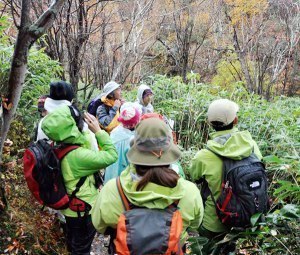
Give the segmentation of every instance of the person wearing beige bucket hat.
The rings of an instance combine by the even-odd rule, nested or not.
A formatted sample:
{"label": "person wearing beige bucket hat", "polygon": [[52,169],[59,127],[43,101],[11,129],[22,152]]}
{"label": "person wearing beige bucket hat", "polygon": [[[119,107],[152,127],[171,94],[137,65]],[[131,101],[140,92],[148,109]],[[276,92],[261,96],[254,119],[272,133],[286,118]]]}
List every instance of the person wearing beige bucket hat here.
{"label": "person wearing beige bucket hat", "polygon": [[[228,158],[234,160],[240,160],[248,157],[254,152],[258,159],[263,158],[256,143],[252,138],[251,134],[247,131],[239,131],[236,126],[238,122],[237,112],[239,111],[239,106],[233,101],[226,99],[216,99],[208,106],[207,117],[208,122],[214,130],[210,135],[210,140],[208,140],[205,148],[200,150],[193,158],[189,170],[190,175],[194,181],[205,180],[208,184],[210,190],[214,200],[218,199],[221,193],[221,187],[223,171],[223,163],[222,158]],[[217,215],[215,205],[211,197],[212,196],[206,196],[202,192],[202,197],[204,201],[205,207],[203,222],[199,230],[199,234],[210,239],[214,238],[218,235],[221,239],[226,234],[228,230],[225,226],[219,219]],[[219,251],[214,250],[215,254],[220,254]],[[218,245],[216,249],[221,249]]]}
{"label": "person wearing beige bucket hat", "polygon": [[[178,160],[181,155],[179,148],[173,142],[171,130],[164,121],[158,118],[149,118],[143,120],[137,125],[132,146],[129,150],[127,155],[130,165],[120,174],[120,184],[127,199],[133,206],[151,209],[164,209],[178,201],[178,206],[183,222],[183,229],[181,233],[181,244],[183,245],[188,235],[186,228],[197,229],[202,221],[203,213],[203,206],[200,194],[195,184],[179,177],[175,170],[169,169],[169,165]],[[92,220],[95,227],[100,233],[107,233],[108,228],[116,231],[118,220],[124,210],[121,198],[119,194],[115,178],[106,183],[98,196],[94,207],[92,211]],[[144,238],[141,242],[147,242]],[[161,225],[161,230],[165,227]],[[141,237],[145,233],[141,233]],[[143,244],[148,246],[148,243]]]}
{"label": "person wearing beige bucket hat", "polygon": [[[177,161],[180,157],[181,153],[179,149],[173,142],[172,134],[170,128],[160,119],[153,118],[151,119],[147,119],[143,121],[142,128],[137,127],[135,135],[134,142],[127,155],[130,162],[136,165],[152,166],[156,166],[169,165]],[[151,123],[151,125],[147,125],[144,123]],[[156,125],[156,128],[153,128],[153,125]]]}

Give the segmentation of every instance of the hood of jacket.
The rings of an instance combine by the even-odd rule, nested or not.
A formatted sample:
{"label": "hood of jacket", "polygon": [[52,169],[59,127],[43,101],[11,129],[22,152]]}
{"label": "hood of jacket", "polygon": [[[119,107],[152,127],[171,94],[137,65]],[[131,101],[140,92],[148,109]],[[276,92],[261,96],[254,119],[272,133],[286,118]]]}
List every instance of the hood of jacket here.
{"label": "hood of jacket", "polygon": [[83,133],[77,128],[76,123],[74,119],[71,114],[69,107],[64,105],[60,107],[45,117],[42,124],[42,129],[47,136],[52,140],[56,142],[62,142],[72,144],[84,145],[86,143],[86,139]]}
{"label": "hood of jacket", "polygon": [[110,136],[114,144],[118,143],[125,140],[131,140],[134,136],[134,130],[130,130],[126,128],[124,128],[121,124],[114,129],[113,130],[110,134]]}
{"label": "hood of jacket", "polygon": [[144,105],[143,98],[142,99],[143,94],[146,89],[150,89],[150,87],[144,84],[143,84],[139,86],[137,96],[137,100],[140,104]]}
{"label": "hood of jacket", "polygon": [[130,164],[122,173],[120,179],[124,192],[129,201],[135,205],[142,207],[164,209],[175,201],[181,199],[184,195],[185,190],[184,185],[184,180],[181,178],[178,179],[177,187],[172,188],[161,186],[154,183],[148,183],[142,191],[136,191],[136,187],[139,181],[132,177],[137,174],[134,165]]}
{"label": "hood of jacket", "polygon": [[251,155],[252,152],[254,152],[254,145],[255,143],[252,138],[251,134],[247,131],[239,131],[235,128],[229,130],[221,131],[214,132],[210,134],[211,139],[207,143],[207,148],[212,151],[216,154],[222,156],[235,160],[240,160]]}

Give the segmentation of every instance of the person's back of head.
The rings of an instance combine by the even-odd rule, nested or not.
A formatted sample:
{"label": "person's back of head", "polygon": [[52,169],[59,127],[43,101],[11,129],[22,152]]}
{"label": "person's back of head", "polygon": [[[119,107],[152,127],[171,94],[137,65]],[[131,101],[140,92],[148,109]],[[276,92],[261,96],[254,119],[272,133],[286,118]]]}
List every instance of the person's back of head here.
{"label": "person's back of head", "polygon": [[50,83],[50,93],[49,98],[53,99],[54,100],[66,100],[71,102],[75,96],[73,88],[71,84],[64,81],[57,81],[59,82],[54,82]]}
{"label": "person's back of head", "polygon": [[163,120],[156,118],[149,118],[140,122],[136,128],[136,132],[132,146],[127,154],[129,162],[135,164],[137,173],[141,178],[137,185],[137,190],[141,190],[150,182],[163,186],[174,188],[177,184],[179,177],[173,170],[169,169],[169,165],[177,161],[180,157],[181,153],[177,146],[173,142],[171,130]]}
{"label": "person's back of head", "polygon": [[71,84],[64,81],[59,81],[55,82],[51,82],[50,85],[50,93],[48,97],[45,101],[45,109],[49,112],[53,112],[54,110],[62,105],[66,105],[70,106],[72,103],[73,98],[74,100],[75,94],[73,88]]}
{"label": "person's back of head", "polygon": [[128,102],[124,104],[123,104],[120,109],[120,115],[118,119],[118,120],[122,125],[124,128],[128,129],[133,130],[140,121],[141,119],[141,114],[142,114],[141,110],[137,105],[133,103]]}
{"label": "person's back of head", "polygon": [[226,99],[217,99],[219,100],[214,100],[209,106],[207,113],[208,121],[211,126],[217,131],[227,130],[232,129],[234,124],[236,124],[237,120],[237,113],[239,109],[239,106],[234,102],[230,100]]}

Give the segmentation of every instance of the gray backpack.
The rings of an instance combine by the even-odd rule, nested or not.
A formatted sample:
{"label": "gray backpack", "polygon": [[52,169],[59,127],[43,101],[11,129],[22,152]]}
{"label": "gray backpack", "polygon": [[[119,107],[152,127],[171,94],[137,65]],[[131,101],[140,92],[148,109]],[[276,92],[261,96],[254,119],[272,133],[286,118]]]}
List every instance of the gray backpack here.
{"label": "gray backpack", "polygon": [[126,197],[120,182],[119,176],[116,180],[119,193],[125,210],[118,220],[116,236],[114,242],[115,247],[113,248],[114,252],[113,254],[124,255],[132,254],[133,255],[148,255],[152,254],[179,255],[184,255],[180,244],[180,240],[183,228],[182,218],[177,206],[178,201],[164,209],[151,209],[138,207],[131,204]]}

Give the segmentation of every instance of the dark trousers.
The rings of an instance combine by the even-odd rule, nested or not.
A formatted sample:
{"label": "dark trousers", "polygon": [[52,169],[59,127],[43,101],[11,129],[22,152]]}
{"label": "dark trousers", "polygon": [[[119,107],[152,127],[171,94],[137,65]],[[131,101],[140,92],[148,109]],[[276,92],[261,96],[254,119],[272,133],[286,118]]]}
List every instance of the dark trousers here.
{"label": "dark trousers", "polygon": [[92,223],[90,214],[89,216],[77,217],[65,217],[66,219],[66,227],[67,243],[68,251],[73,255],[89,255],[90,253],[91,245],[93,241],[96,231]]}

